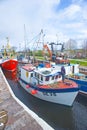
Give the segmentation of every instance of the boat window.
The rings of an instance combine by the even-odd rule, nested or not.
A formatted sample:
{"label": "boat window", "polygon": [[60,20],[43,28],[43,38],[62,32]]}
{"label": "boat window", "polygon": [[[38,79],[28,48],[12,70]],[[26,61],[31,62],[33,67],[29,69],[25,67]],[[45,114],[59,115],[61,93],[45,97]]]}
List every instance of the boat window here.
{"label": "boat window", "polygon": [[59,75],[59,78],[61,78],[61,75]]}
{"label": "boat window", "polygon": [[35,73],[35,78],[36,76],[36,71]]}
{"label": "boat window", "polygon": [[38,80],[40,75],[38,74],[37,74],[37,75]]}
{"label": "boat window", "polygon": [[52,80],[54,80],[54,76],[52,76]]}
{"label": "boat window", "polygon": [[43,74],[47,75],[51,73],[50,71],[46,70],[41,72],[43,73],[41,74]]}
{"label": "boat window", "polygon": [[60,76],[56,75],[55,79],[59,79],[57,78]]}
{"label": "boat window", "polygon": [[43,81],[43,76],[41,76],[41,80]]}
{"label": "boat window", "polygon": [[49,78],[51,77],[47,76],[45,80],[48,81],[49,81]]}
{"label": "boat window", "polygon": [[31,73],[31,77],[33,77],[33,73]]}

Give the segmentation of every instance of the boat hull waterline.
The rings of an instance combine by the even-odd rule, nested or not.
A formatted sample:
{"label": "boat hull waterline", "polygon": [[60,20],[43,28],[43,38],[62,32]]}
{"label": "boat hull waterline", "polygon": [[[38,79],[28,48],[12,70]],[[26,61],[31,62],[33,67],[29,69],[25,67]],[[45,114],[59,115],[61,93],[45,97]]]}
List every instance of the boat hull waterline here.
{"label": "boat hull waterline", "polygon": [[0,62],[2,69],[10,71],[16,70],[17,69],[18,61],[14,59],[10,59],[6,60],[1,63]]}
{"label": "boat hull waterline", "polygon": [[29,93],[38,98],[49,102],[60,104],[68,106],[72,106],[75,99],[78,93],[78,88],[77,87],[75,88],[70,88],[66,89],[68,88],[64,89],[51,89],[53,88],[49,89],[47,89],[43,88],[45,89],[39,88],[36,86],[32,86],[32,85],[27,83],[20,78],[19,77],[19,82],[22,87]]}
{"label": "boat hull waterline", "polygon": [[72,78],[68,78],[71,80],[75,82],[79,85],[79,92],[83,94],[87,95],[87,77],[86,80],[78,79]]}

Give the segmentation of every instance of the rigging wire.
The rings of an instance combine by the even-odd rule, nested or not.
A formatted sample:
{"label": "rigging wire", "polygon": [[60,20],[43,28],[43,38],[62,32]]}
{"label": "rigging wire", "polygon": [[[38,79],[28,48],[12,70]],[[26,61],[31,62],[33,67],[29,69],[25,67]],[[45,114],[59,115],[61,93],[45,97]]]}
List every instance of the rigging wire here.
{"label": "rigging wire", "polygon": [[[39,48],[39,43],[43,43],[41,42],[40,41],[41,35],[43,34],[43,30],[41,29],[40,33],[38,34],[28,42],[27,41],[26,47],[27,45],[27,49],[29,45],[29,48],[34,49],[35,48]],[[21,48],[22,49],[26,48],[25,47],[25,46]],[[31,45],[32,42],[32,47]],[[38,41],[37,42],[37,40],[38,40]]]}

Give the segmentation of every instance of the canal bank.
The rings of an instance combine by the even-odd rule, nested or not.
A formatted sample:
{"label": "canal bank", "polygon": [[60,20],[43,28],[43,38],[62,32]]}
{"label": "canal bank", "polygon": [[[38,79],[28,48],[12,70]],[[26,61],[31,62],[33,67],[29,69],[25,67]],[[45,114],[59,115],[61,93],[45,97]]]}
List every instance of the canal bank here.
{"label": "canal bank", "polygon": [[53,128],[48,125],[48,124],[32,111],[28,108],[15,96],[8,83],[4,75],[3,74],[2,70],[0,68],[0,112],[5,112],[3,116],[1,113],[0,118],[0,125],[2,128],[4,123],[5,127],[4,130],[53,130]]}

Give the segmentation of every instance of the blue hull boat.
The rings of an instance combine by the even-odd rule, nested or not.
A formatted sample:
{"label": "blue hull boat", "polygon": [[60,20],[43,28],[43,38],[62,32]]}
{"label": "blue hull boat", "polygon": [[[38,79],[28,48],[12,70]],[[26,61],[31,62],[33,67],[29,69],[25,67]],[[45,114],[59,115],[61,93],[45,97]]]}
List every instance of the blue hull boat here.
{"label": "blue hull boat", "polygon": [[66,78],[70,79],[76,82],[79,86],[79,92],[87,95],[87,75],[80,73],[75,73],[77,74],[68,75]]}

